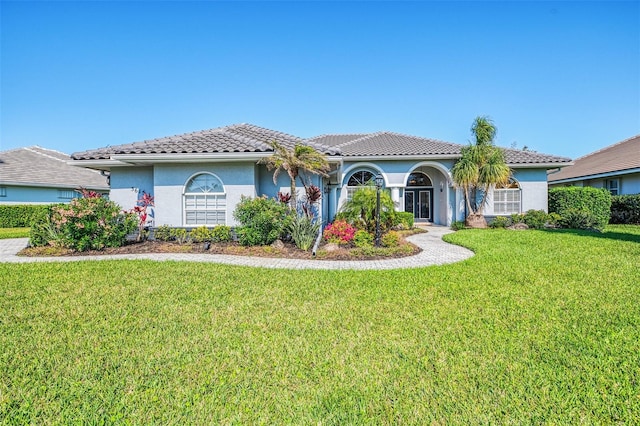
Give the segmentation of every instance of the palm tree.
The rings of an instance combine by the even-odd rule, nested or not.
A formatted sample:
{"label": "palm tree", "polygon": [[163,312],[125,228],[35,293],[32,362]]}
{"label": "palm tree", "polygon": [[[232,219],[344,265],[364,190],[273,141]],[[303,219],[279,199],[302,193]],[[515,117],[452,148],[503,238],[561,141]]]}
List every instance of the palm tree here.
{"label": "palm tree", "polygon": [[[272,155],[259,161],[259,164],[266,164],[269,170],[275,170],[273,176],[273,181],[277,186],[277,180],[279,175],[283,170],[286,171],[290,179],[290,205],[293,210],[297,207],[296,185],[296,179],[303,173],[309,173],[325,177],[328,177],[328,173],[330,168],[326,155],[317,151],[313,147],[296,143],[293,148],[288,148],[274,140],[270,145],[274,151]],[[308,186],[303,179],[303,186]]]}
{"label": "palm tree", "polygon": [[[475,139],[475,143],[461,149],[461,158],[457,161],[452,170],[452,176],[456,185],[463,190],[469,214],[466,219],[466,225],[474,227],[486,227],[486,222],[483,215],[483,211],[486,204],[489,191],[492,186],[506,184],[511,176],[511,170],[506,163],[503,150],[495,146],[493,142],[497,129],[490,118],[479,116],[474,120],[471,130]],[[478,194],[482,195],[478,203]]]}

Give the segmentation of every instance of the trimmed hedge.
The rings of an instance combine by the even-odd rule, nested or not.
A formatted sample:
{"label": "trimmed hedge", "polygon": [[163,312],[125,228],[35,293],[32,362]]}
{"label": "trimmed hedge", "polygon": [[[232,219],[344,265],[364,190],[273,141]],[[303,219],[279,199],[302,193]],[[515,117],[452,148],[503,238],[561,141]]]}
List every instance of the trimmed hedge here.
{"label": "trimmed hedge", "polygon": [[640,224],[640,194],[636,194],[634,195],[620,195],[612,196],[610,224]]}
{"label": "trimmed hedge", "polygon": [[559,225],[565,228],[584,229],[603,230],[608,223],[611,215],[611,196],[608,190],[600,188],[586,187],[563,187],[561,188],[554,188],[549,191],[549,211],[560,215]]}
{"label": "trimmed hedge", "polygon": [[0,228],[7,228],[30,227],[35,223],[47,216],[49,205],[0,205]]}

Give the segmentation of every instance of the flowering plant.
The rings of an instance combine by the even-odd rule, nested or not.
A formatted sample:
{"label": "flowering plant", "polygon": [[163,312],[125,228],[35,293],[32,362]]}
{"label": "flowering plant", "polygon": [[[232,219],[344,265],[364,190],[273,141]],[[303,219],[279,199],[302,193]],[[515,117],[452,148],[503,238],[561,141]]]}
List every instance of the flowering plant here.
{"label": "flowering plant", "polygon": [[339,244],[348,244],[353,240],[356,230],[355,228],[343,220],[338,220],[328,225],[324,228],[323,237],[327,242]]}
{"label": "flowering plant", "polygon": [[154,207],[154,197],[150,194],[143,191],[142,196],[138,199],[137,204],[130,212],[138,216],[138,242],[142,239],[145,234],[145,228],[152,219],[148,219],[153,217],[153,209],[149,212],[147,211],[148,207]]}

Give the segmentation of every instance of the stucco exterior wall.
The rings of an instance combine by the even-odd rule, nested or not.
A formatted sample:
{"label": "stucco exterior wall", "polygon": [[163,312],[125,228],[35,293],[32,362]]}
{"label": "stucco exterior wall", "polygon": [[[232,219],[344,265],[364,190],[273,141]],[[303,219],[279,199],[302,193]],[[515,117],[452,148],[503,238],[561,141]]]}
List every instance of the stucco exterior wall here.
{"label": "stucco exterior wall", "polygon": [[226,224],[230,226],[238,225],[233,218],[233,212],[242,195],[252,197],[256,196],[256,188],[260,186],[256,179],[256,166],[254,162],[240,163],[228,163],[175,164],[167,165],[156,165],[154,169],[154,190],[156,215],[155,220],[155,226],[167,225],[172,226],[185,226],[183,210],[183,195],[185,186],[191,177],[199,173],[212,173],[220,179],[224,186],[226,197]]}
{"label": "stucco exterior wall", "polygon": [[582,180],[559,184],[549,184],[551,188],[557,187],[574,186],[584,187],[585,186],[589,186],[597,188],[605,188],[607,180],[617,179],[619,182],[619,190],[618,195],[627,195],[640,193],[640,173],[630,173],[628,174],[621,174],[615,175],[605,178]]}
{"label": "stucco exterior wall", "polygon": [[[513,178],[519,183],[521,191],[521,213],[531,210],[539,210],[548,211],[548,186],[546,180],[546,169],[513,169]],[[493,193],[490,193],[487,199],[487,205],[485,208],[485,215],[490,216],[495,216],[493,202]]]}
{"label": "stucco exterior wall", "polygon": [[75,196],[79,196],[73,188],[39,187],[24,186],[4,185],[0,185],[0,204],[41,204],[64,203],[69,202],[72,197],[66,196],[70,193]]}
{"label": "stucco exterior wall", "polygon": [[124,167],[122,168],[112,168],[110,180],[111,188],[109,196],[111,200],[115,202],[125,210],[129,210],[135,207],[140,194],[144,191],[153,195],[154,190],[153,183],[153,167]]}

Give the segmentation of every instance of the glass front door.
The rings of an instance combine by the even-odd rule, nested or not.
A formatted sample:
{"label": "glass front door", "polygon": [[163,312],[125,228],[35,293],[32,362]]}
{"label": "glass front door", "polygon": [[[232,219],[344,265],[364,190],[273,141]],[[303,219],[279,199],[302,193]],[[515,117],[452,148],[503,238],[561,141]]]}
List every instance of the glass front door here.
{"label": "glass front door", "polygon": [[414,218],[417,220],[428,221],[432,221],[432,211],[433,189],[413,189],[407,188],[405,191],[405,211],[414,213]]}

